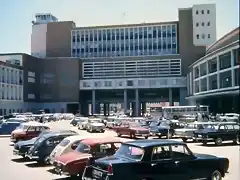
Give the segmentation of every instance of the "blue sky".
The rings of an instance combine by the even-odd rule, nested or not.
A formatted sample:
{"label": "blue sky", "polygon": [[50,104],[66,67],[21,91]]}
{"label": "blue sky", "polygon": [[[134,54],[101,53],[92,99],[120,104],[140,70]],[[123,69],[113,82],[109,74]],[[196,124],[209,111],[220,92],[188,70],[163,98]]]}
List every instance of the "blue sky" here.
{"label": "blue sky", "polygon": [[198,4],[215,3],[217,10],[217,37],[218,39],[233,29],[239,26],[239,17],[238,12],[239,4],[238,0],[0,0],[0,53],[19,52],[30,53],[31,49],[31,22],[34,18],[34,13],[51,13],[57,17],[61,21],[67,21],[71,20],[75,22],[77,26],[105,25],[110,24],[135,23],[165,21],[178,20],[178,8],[185,8],[190,7],[194,4]]}

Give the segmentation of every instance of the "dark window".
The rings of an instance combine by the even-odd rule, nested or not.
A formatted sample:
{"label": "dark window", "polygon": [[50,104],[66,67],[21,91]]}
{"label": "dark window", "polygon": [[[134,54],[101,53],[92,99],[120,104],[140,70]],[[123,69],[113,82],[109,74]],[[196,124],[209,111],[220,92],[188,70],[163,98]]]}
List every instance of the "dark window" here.
{"label": "dark window", "polygon": [[196,15],[199,14],[197,9],[196,14]]}
{"label": "dark window", "polygon": [[220,68],[220,70],[228,68],[232,67],[231,66],[231,53],[229,52],[227,53],[226,53],[222,55],[219,56]]}
{"label": "dark window", "polygon": [[207,71],[206,73],[206,65],[208,64],[204,63],[200,65],[200,76],[202,76],[206,75]]}
{"label": "dark window", "polygon": [[202,34],[202,39],[205,39],[205,34]]}
{"label": "dark window", "polygon": [[231,71],[225,71],[227,72],[220,73],[220,88],[224,88],[231,87],[231,80],[232,82],[231,77]]}
{"label": "dark window", "polygon": [[203,80],[202,78],[200,82],[201,84],[201,93],[203,91],[207,91],[207,78],[203,78]]}
{"label": "dark window", "polygon": [[210,14],[210,10],[207,10],[207,14]]}
{"label": "dark window", "polygon": [[208,61],[208,65],[209,73],[212,73],[217,71],[217,58],[214,58]]}
{"label": "dark window", "polygon": [[196,27],[200,26],[199,25],[198,21],[196,24]]}
{"label": "dark window", "polygon": [[212,90],[217,89],[217,75],[215,74],[216,75],[209,76],[209,90]]}
{"label": "dark window", "polygon": [[194,82],[195,86],[195,93],[198,93],[199,91],[199,81],[196,81]]}
{"label": "dark window", "polygon": [[235,78],[235,86],[239,86],[239,79],[240,73],[239,68],[238,68],[234,70]]}
{"label": "dark window", "polygon": [[198,78],[199,76],[199,67],[196,67],[195,70],[195,78]]}
{"label": "dark window", "polygon": [[72,39],[73,42],[75,42],[75,36],[73,36]]}
{"label": "dark window", "polygon": [[239,49],[235,49],[233,50],[233,54],[234,58],[233,56],[234,60],[234,66],[238,65],[239,64],[238,60],[239,62]]}
{"label": "dark window", "polygon": [[199,39],[199,34],[198,35],[197,33],[196,38]]}
{"label": "dark window", "polygon": [[204,24],[206,23],[202,22],[202,26],[206,25]]}
{"label": "dark window", "polygon": [[128,80],[127,82],[127,86],[133,86],[133,81],[132,80]]}
{"label": "dark window", "polygon": [[210,34],[208,34],[208,38],[211,38]]}
{"label": "dark window", "polygon": [[202,10],[201,13],[204,14],[204,10]]}
{"label": "dark window", "polygon": [[208,21],[207,26],[210,26],[210,21]]}

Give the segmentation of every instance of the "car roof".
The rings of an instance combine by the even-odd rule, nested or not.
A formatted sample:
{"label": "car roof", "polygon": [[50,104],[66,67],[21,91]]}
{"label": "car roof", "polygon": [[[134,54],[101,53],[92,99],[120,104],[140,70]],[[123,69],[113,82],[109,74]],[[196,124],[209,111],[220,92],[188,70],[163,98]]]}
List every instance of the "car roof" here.
{"label": "car roof", "polygon": [[82,143],[86,144],[90,146],[93,146],[97,144],[112,143],[119,143],[123,142],[123,140],[119,138],[109,137],[105,138],[107,137],[103,138],[105,137],[100,138],[96,137],[97,138],[93,137],[88,138],[84,139],[83,138]]}
{"label": "car roof", "polygon": [[21,122],[16,121],[12,121],[8,122],[9,121],[3,121],[4,124],[19,124],[20,126]]}
{"label": "car roof", "polygon": [[127,144],[127,145],[139,147],[143,148],[156,146],[163,145],[184,145],[186,144],[180,141],[177,141],[165,139],[154,139],[148,140],[148,139],[146,140],[137,140],[124,142],[123,144]]}
{"label": "car roof", "polygon": [[55,131],[47,133],[43,135],[45,138],[54,137],[52,136],[66,135],[76,135],[76,132],[69,130],[61,130],[59,131]]}
{"label": "car roof", "polygon": [[72,136],[66,137],[65,140],[73,141],[82,140],[86,138],[87,138],[87,137],[80,135],[74,135]]}
{"label": "car roof", "polygon": [[45,127],[50,127],[48,125],[41,123],[40,123],[33,121],[28,121],[30,122],[22,123],[22,125],[31,126],[36,126],[34,127],[38,126]]}

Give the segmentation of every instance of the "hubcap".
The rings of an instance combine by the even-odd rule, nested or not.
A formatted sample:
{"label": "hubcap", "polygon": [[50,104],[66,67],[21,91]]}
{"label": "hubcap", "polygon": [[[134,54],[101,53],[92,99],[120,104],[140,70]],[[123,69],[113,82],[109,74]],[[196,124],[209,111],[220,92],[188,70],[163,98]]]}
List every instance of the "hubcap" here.
{"label": "hubcap", "polygon": [[212,175],[212,180],[221,180],[221,175],[219,171],[214,171]]}

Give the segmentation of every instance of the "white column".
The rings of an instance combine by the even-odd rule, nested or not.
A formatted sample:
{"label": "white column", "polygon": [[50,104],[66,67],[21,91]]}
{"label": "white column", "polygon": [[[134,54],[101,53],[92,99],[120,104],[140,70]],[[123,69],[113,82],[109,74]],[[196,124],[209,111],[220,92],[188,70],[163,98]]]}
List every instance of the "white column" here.
{"label": "white column", "polygon": [[[231,72],[231,80],[232,82],[231,83],[233,88],[235,85],[235,78],[234,69],[232,69]],[[231,67],[234,67],[234,53],[232,49],[231,52]],[[236,58],[237,58],[237,57],[236,56]]]}
{"label": "white column", "polygon": [[206,63],[206,70],[207,78],[206,76],[207,80],[206,78],[207,82],[207,92],[209,89],[209,78],[208,73],[209,75],[209,71],[208,60]]}

